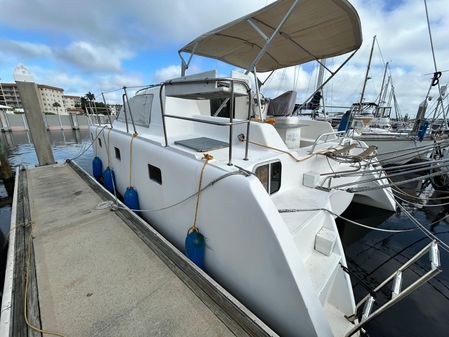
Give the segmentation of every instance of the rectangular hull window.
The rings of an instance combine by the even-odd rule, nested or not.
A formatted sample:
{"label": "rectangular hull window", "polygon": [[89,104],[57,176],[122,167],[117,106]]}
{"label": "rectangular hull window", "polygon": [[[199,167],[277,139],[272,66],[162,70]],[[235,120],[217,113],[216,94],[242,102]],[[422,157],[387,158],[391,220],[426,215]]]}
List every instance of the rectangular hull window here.
{"label": "rectangular hull window", "polygon": [[281,186],[281,179],[282,167],[281,162],[277,161],[260,166],[255,170],[255,174],[261,182],[262,184],[269,194],[273,194],[279,190]]}
{"label": "rectangular hull window", "polygon": [[157,167],[150,164],[148,164],[148,168],[149,174],[150,179],[158,183],[158,184],[162,184],[162,181],[161,170]]}
{"label": "rectangular hull window", "polygon": [[121,156],[120,151],[117,147],[114,147],[115,151],[115,156],[117,160],[121,160]]}

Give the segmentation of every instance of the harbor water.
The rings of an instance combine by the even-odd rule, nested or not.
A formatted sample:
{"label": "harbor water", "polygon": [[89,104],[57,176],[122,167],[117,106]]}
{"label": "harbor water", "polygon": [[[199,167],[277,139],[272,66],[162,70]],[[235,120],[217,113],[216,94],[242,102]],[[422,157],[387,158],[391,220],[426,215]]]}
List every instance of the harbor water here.
{"label": "harbor water", "polygon": [[[346,254],[349,270],[353,284],[356,301],[360,300],[387,277],[429,243],[429,239],[419,230],[396,233],[366,229],[338,218],[338,224]],[[443,271],[408,297],[373,320],[366,328],[368,335],[372,337],[398,336],[447,336],[449,329],[449,322],[447,318],[447,309],[449,305],[449,254],[441,249],[441,263]],[[449,193],[434,192],[430,186],[417,190],[418,184],[412,183],[402,188],[409,195],[419,195],[421,199],[410,198],[410,203],[404,202],[403,206],[418,220],[443,241],[449,242]],[[93,150],[90,146],[91,139],[87,130],[50,131],[50,136],[56,161],[74,158],[76,163],[91,173],[91,161],[93,157]],[[380,229],[408,229],[416,227],[403,211],[389,212],[353,203],[342,215],[347,218]],[[23,165],[35,165],[37,161],[29,132],[1,132],[0,139],[8,147],[8,159],[13,168]],[[3,279],[11,210],[11,205],[3,201],[0,205],[0,247],[1,251],[0,270],[1,283]],[[428,270],[430,263],[426,255],[405,272],[404,287],[423,275]],[[391,287],[386,287],[378,299],[379,304],[391,294]],[[0,198],[7,201],[7,192],[3,185],[0,185]],[[424,208],[421,204],[429,205]]]}

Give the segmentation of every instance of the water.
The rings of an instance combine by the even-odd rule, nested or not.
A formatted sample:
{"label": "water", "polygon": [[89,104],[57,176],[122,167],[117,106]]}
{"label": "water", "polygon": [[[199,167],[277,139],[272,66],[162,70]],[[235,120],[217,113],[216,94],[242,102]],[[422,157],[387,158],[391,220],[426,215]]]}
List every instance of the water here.
{"label": "water", "polygon": [[[431,241],[420,231],[401,233],[388,233],[363,229],[352,224],[337,220],[346,253],[357,302],[366,295],[367,291],[360,280],[369,288],[373,288]],[[370,337],[400,337],[446,336],[449,329],[446,311],[449,306],[449,255],[441,249],[441,257],[443,270],[438,276],[377,318],[366,327]],[[87,130],[79,131],[54,131],[50,133],[55,159],[62,160],[75,157],[85,150],[83,154],[75,160],[79,165],[89,172],[91,171],[92,148],[87,148],[90,143],[90,137]],[[393,213],[361,205],[353,204],[343,215],[358,222],[385,229],[410,228],[415,226],[402,212]],[[0,133],[1,141],[5,142],[9,149],[9,159],[12,166],[38,164],[29,133],[24,132]],[[423,224],[431,223],[449,214],[449,205],[442,205],[437,207],[428,208],[407,206],[408,210]],[[449,217],[427,228],[446,242],[449,242]],[[429,264],[427,255],[405,274],[404,284],[424,273]],[[9,230],[11,207],[8,205],[0,207],[0,231],[6,234]],[[449,194],[436,193],[429,187],[422,192],[422,199],[432,203],[432,198],[446,197],[449,203]],[[415,194],[416,184],[403,187],[408,193]],[[0,265],[0,278],[4,270],[4,253]],[[4,197],[7,193],[0,185],[0,197]],[[0,235],[0,248],[4,242]],[[387,287],[385,293],[389,293],[391,288]]]}

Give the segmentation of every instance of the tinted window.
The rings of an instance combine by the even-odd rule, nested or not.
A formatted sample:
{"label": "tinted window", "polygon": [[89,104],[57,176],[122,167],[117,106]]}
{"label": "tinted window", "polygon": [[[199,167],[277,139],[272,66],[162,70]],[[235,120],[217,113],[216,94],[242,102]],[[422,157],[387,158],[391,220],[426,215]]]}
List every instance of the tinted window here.
{"label": "tinted window", "polygon": [[148,168],[149,174],[150,179],[158,183],[158,184],[162,184],[161,170],[157,167],[150,164],[148,164]]}
{"label": "tinted window", "polygon": [[268,187],[269,181],[269,165],[267,164],[268,165],[264,165],[257,168],[255,172],[256,175],[259,179],[266,190],[269,191]]}
{"label": "tinted window", "polygon": [[255,175],[258,177],[262,184],[269,194],[273,194],[279,190],[281,186],[282,166],[280,162],[274,162],[258,167],[255,171]]}
{"label": "tinted window", "polygon": [[270,194],[277,192],[280,188],[281,184],[281,163],[279,162],[273,162],[275,163],[271,163],[270,186]]}
{"label": "tinted window", "polygon": [[98,138],[98,140],[100,147],[102,147],[102,143],[100,138]]}
{"label": "tinted window", "polygon": [[121,160],[121,156],[120,151],[117,147],[114,147],[115,151],[115,155],[116,159]]}
{"label": "tinted window", "polygon": [[[222,104],[227,100],[227,102],[222,108],[220,112],[215,116],[221,117],[225,117],[229,118],[230,116],[230,99],[224,98],[216,98],[210,100],[210,107],[211,115],[214,116],[217,111]],[[235,105],[235,98],[234,100],[234,107]]]}

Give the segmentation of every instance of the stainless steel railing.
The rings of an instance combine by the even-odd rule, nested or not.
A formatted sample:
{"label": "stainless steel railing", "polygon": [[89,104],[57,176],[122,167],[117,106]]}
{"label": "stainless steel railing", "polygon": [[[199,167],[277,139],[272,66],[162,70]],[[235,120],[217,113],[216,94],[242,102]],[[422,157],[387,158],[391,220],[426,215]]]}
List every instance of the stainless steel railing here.
{"label": "stainless steel railing", "polygon": [[[317,146],[320,139],[325,137],[325,140],[320,144],[326,143],[328,140],[329,136],[336,136],[337,140],[338,139],[338,135],[342,135],[346,132],[344,131],[333,131],[335,132],[324,133],[318,136],[315,140],[310,151],[309,152],[310,154],[314,153],[315,147]],[[341,137],[340,140],[339,144],[341,144],[343,137]]]}
{"label": "stainless steel railing", "polygon": [[[232,165],[232,154],[233,148],[232,144],[233,132],[233,126],[241,124],[247,124],[245,150],[244,160],[248,160],[248,151],[251,113],[251,104],[248,104],[248,112],[246,120],[234,121],[235,109],[234,103],[235,93],[235,82],[245,87],[247,96],[250,100],[251,89],[245,80],[232,78],[208,78],[204,79],[178,80],[165,82],[161,84],[159,92],[162,121],[165,146],[168,147],[168,138],[165,118],[172,118],[189,121],[213,125],[229,127],[229,142],[228,165]],[[221,83],[229,83],[230,93],[229,91],[230,101],[230,111],[229,122],[220,122],[201,119],[190,117],[178,116],[165,113],[163,96],[165,87],[173,85],[185,85],[189,84],[212,83],[210,82]]]}

